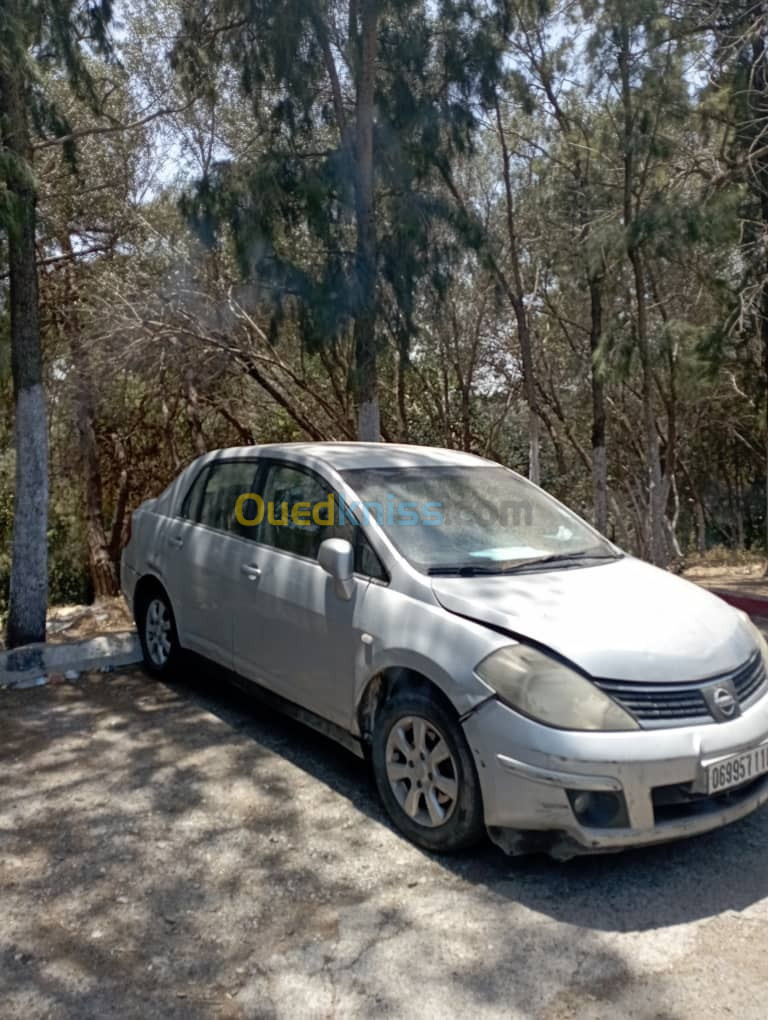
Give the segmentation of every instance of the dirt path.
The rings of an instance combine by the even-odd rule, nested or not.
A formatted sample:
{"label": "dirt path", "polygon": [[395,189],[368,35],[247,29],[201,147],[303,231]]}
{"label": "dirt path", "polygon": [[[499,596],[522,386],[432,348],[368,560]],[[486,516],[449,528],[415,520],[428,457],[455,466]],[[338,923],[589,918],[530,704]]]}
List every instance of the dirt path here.
{"label": "dirt path", "polygon": [[755,565],[739,567],[695,567],[683,573],[687,579],[708,588],[734,592],[748,596],[768,599],[768,580],[765,576],[765,565],[761,563]]}
{"label": "dirt path", "polygon": [[360,762],[321,738],[208,679],[175,690],[135,673],[89,677],[80,684],[6,693],[0,702],[0,1017],[101,1019],[106,1018],[404,1017],[669,1018],[731,1017],[763,1019],[768,998],[764,949],[768,910],[768,810],[716,834],[669,847],[559,865],[542,858],[511,861],[489,846],[455,859],[434,859],[400,839],[385,822]]}

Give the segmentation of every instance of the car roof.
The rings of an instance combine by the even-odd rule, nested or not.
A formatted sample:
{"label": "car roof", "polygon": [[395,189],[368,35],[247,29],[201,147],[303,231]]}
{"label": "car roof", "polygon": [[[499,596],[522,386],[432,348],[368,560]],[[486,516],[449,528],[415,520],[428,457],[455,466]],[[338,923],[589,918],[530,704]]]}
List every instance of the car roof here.
{"label": "car roof", "polygon": [[296,442],[231,448],[214,451],[209,456],[214,459],[259,456],[298,461],[307,464],[320,462],[338,471],[367,468],[446,466],[478,466],[492,462],[478,456],[460,451],[416,445],[364,442]]}

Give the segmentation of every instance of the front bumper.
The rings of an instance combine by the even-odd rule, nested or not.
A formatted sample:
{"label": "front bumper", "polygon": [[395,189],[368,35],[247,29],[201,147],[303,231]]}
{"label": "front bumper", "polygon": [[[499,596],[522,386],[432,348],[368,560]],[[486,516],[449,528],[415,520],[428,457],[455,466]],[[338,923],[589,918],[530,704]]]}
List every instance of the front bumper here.
{"label": "front bumper", "polygon": [[[538,846],[560,857],[617,850],[667,841],[710,831],[740,819],[768,801],[768,775],[719,797],[706,797],[701,790],[705,767],[719,760],[768,742],[768,695],[735,720],[724,724],[616,733],[563,732],[533,722],[492,698],[464,720],[464,729],[476,763],[484,800],[485,820],[491,837],[508,852],[519,852]],[[619,793],[626,806],[626,818],[621,826],[590,827],[580,824],[571,805],[568,791]],[[683,791],[677,803],[670,792]]]}

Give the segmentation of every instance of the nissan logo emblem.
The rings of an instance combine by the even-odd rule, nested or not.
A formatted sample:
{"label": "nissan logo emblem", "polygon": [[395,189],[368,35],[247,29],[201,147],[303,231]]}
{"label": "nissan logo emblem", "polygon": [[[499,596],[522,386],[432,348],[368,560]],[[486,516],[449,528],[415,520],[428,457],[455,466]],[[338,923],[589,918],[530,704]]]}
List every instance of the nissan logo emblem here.
{"label": "nissan logo emblem", "polygon": [[729,717],[733,716],[737,708],[737,703],[735,699],[728,689],[724,687],[719,687],[714,690],[712,697],[714,705],[725,717]]}

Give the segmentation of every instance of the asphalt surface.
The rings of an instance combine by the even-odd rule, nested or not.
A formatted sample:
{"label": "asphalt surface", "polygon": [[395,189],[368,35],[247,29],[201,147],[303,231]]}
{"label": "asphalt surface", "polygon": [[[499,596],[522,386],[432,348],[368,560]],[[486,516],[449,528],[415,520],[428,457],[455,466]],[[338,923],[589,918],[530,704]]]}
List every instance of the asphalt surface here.
{"label": "asphalt surface", "polygon": [[170,688],[136,672],[93,675],[71,684],[0,694],[0,1018],[5,1018],[392,1017],[671,1018],[763,1018],[768,1004],[768,809],[715,834],[670,846],[557,864],[542,857],[511,860],[489,844],[458,858],[432,858],[397,835],[385,819],[363,765],[346,751],[208,677]]}

